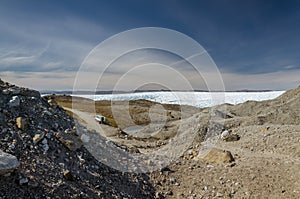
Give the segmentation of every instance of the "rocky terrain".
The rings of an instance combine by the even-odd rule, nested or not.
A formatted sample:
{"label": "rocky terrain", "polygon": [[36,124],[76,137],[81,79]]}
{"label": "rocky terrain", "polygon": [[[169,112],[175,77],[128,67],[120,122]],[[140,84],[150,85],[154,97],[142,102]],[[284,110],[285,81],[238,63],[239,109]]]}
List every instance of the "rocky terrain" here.
{"label": "rocky terrain", "polygon": [[153,198],[154,194],[154,189],[149,180],[148,176],[140,174],[123,173],[106,166],[96,160],[82,144],[80,137],[77,132],[78,125],[75,125],[74,119],[70,116],[59,106],[53,101],[41,97],[39,92],[19,87],[0,81],[0,189],[0,198],[114,198]]}
{"label": "rocky terrain", "polygon": [[[0,198],[141,198],[296,198],[300,198],[300,87],[285,93],[276,99],[260,102],[249,101],[238,105],[225,104],[209,108],[201,109],[187,106],[171,105],[164,105],[143,100],[124,102],[94,101],[67,96],[51,96],[41,97],[38,92],[14,86],[1,81],[0,104],[0,151]],[[168,165],[144,174],[134,174],[134,172],[120,172],[99,162],[99,156],[113,159],[114,153],[104,144],[100,144],[96,153],[91,150],[98,143],[110,143],[131,154],[150,154],[170,145],[167,156],[180,151],[178,157]],[[180,135],[189,136],[193,138],[187,146],[174,142]],[[107,117],[107,124],[99,124],[93,119],[96,113]],[[140,124],[142,129],[132,134],[127,134],[123,129]],[[118,162],[130,162],[116,156]]]}

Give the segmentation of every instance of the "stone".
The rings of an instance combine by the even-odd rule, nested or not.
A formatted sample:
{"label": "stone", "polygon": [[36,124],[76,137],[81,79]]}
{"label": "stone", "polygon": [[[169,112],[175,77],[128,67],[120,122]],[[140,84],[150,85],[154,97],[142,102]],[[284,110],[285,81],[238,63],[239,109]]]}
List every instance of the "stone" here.
{"label": "stone", "polygon": [[9,89],[5,89],[1,92],[5,95],[8,95],[10,93]]}
{"label": "stone", "polygon": [[215,148],[211,148],[209,149],[204,151],[200,151],[197,157],[193,158],[196,160],[199,160],[208,163],[229,163],[234,161],[233,154],[232,156],[231,152],[224,150]]}
{"label": "stone", "polygon": [[19,184],[22,185],[23,185],[28,183],[28,179],[25,177],[26,178],[22,178],[19,180]]}
{"label": "stone", "polygon": [[45,152],[49,150],[49,147],[47,139],[43,139],[42,144],[44,145],[42,146]]}
{"label": "stone", "polygon": [[64,170],[63,173],[63,175],[65,179],[70,181],[74,180],[72,173],[70,170]]}
{"label": "stone", "polygon": [[41,134],[35,134],[33,138],[33,143],[36,144],[41,141],[44,137],[45,134],[43,133],[39,133]]}
{"label": "stone", "polygon": [[26,131],[28,128],[28,120],[22,117],[18,117],[16,120],[17,126],[18,128],[24,131]]}
{"label": "stone", "polygon": [[170,196],[173,195],[173,192],[170,190],[165,193],[165,194]]}
{"label": "stone", "polygon": [[72,134],[62,133],[56,133],[55,136],[63,145],[69,149],[69,150],[74,151],[78,149],[82,146],[82,143],[80,139],[76,136]]}
{"label": "stone", "polygon": [[229,132],[231,131],[226,130],[222,132],[220,136],[221,139],[224,140],[228,137],[229,137],[231,133]]}
{"label": "stone", "polygon": [[9,94],[16,95],[20,94],[20,90],[12,88],[7,88],[9,89],[5,89],[1,92],[4,94],[7,95]]}
{"label": "stone", "polygon": [[6,153],[1,150],[0,151],[0,175],[3,175],[12,171],[16,169],[20,164],[17,158],[14,156],[10,154]]}
{"label": "stone", "polygon": [[170,183],[175,184],[176,183],[176,179],[175,178],[171,178],[169,179]]}
{"label": "stone", "polygon": [[238,141],[240,138],[240,136],[236,134],[231,134],[224,139],[226,142]]}
{"label": "stone", "polygon": [[51,99],[50,100],[49,98],[48,103],[52,108],[56,109],[58,105],[57,104],[55,100]]}
{"label": "stone", "polygon": [[20,105],[20,98],[17,96],[13,96],[11,100],[9,101],[8,105],[11,107],[15,107]]}
{"label": "stone", "polygon": [[9,90],[9,91],[12,95],[16,95],[20,94],[20,90],[18,89],[12,88],[7,89]]}
{"label": "stone", "polygon": [[90,139],[88,135],[84,134],[82,134],[81,137],[82,142],[86,143],[89,142]]}
{"label": "stone", "polygon": [[32,188],[37,188],[39,186],[38,182],[32,181],[31,180],[28,182],[28,186]]}
{"label": "stone", "polygon": [[193,149],[191,149],[187,151],[188,155],[193,155],[193,151],[194,153]]}

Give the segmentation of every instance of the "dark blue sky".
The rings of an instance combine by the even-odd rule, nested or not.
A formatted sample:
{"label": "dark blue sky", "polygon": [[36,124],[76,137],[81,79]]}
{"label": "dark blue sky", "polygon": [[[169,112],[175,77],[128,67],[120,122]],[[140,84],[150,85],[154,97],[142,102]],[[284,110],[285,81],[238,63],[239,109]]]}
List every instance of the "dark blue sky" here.
{"label": "dark blue sky", "polygon": [[[273,88],[284,89],[293,87],[300,83],[294,76],[290,78],[291,73],[299,73],[300,67],[300,5],[299,1],[253,0],[246,1],[234,0],[188,1],[160,1],[156,0],[146,1],[133,0],[121,1],[112,0],[102,1],[83,1],[75,0],[47,1],[29,0],[25,1],[1,0],[0,5],[0,74],[8,79],[10,75],[26,79],[33,78],[34,73],[42,74],[47,72],[55,74],[59,71],[76,71],[86,54],[98,43],[115,34],[129,29],[149,26],[169,28],[184,33],[197,41],[206,49],[222,72],[237,76],[250,76],[262,78],[263,73],[270,78],[282,77],[280,73],[286,76],[286,81],[279,81],[277,86],[268,80],[264,86],[260,80],[261,88]],[[249,88],[257,88],[260,86],[249,84]],[[230,86],[235,89],[239,86]],[[243,87],[248,87],[246,83]]]}

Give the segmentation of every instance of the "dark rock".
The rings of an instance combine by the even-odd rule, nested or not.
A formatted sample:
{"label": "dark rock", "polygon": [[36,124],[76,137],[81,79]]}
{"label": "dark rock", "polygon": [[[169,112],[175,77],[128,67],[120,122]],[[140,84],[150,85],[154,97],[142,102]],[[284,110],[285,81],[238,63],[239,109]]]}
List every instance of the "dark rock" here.
{"label": "dark rock", "polygon": [[240,136],[236,134],[232,134],[228,136],[225,138],[226,143],[227,142],[238,141],[240,138]]}
{"label": "dark rock", "polygon": [[82,146],[82,143],[80,139],[76,136],[72,134],[62,133],[56,133],[55,135],[58,140],[66,146],[69,150],[74,151],[78,149]]}
{"label": "dark rock", "polygon": [[21,178],[19,181],[19,185],[23,185],[28,183],[28,178],[24,177],[25,178]]}
{"label": "dark rock", "polygon": [[2,175],[12,171],[17,168],[20,164],[17,158],[14,156],[10,154],[6,153],[1,150],[0,151],[0,175]]}
{"label": "dark rock", "polygon": [[74,180],[72,173],[70,170],[64,170],[63,173],[63,175],[65,179],[70,181]]}

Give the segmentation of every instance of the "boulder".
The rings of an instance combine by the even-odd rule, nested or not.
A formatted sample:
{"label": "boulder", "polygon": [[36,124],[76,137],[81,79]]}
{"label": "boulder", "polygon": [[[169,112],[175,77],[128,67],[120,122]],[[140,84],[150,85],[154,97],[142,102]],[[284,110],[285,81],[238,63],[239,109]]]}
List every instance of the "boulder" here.
{"label": "boulder", "polygon": [[197,157],[193,158],[196,160],[198,160],[209,163],[229,163],[233,161],[234,161],[234,159],[231,153],[231,152],[224,150],[215,148],[211,148],[209,149],[204,151],[200,151]]}
{"label": "boulder", "polygon": [[17,158],[14,156],[10,154],[6,153],[1,150],[0,151],[0,175],[2,175],[10,172],[17,168],[20,164]]}

